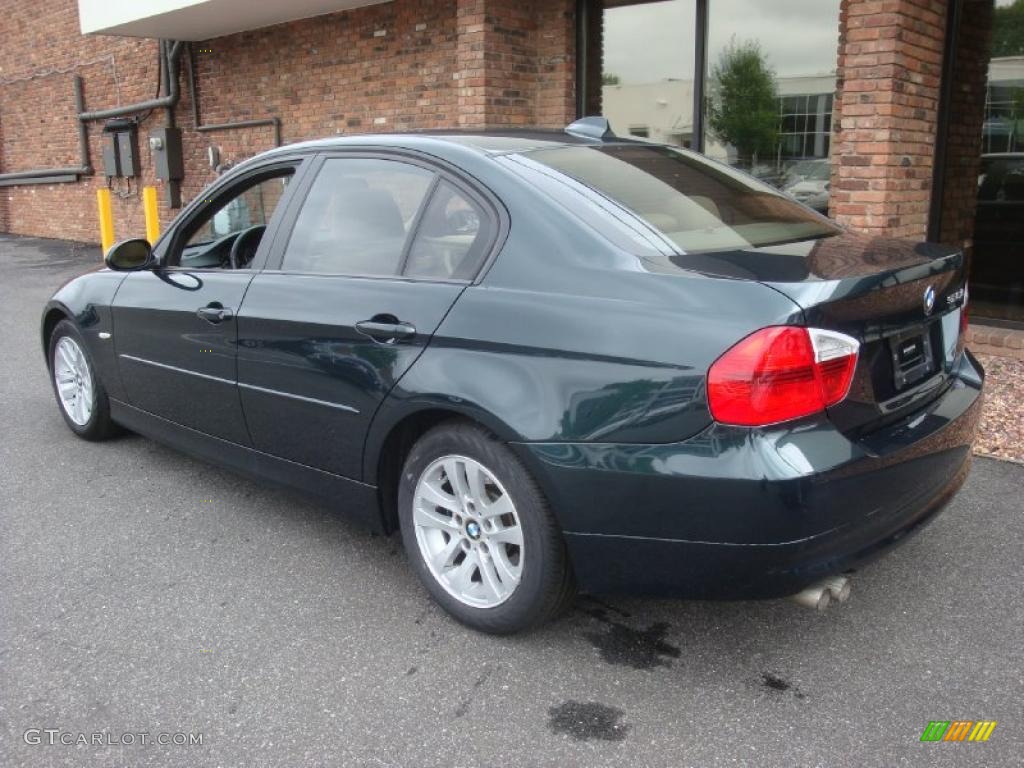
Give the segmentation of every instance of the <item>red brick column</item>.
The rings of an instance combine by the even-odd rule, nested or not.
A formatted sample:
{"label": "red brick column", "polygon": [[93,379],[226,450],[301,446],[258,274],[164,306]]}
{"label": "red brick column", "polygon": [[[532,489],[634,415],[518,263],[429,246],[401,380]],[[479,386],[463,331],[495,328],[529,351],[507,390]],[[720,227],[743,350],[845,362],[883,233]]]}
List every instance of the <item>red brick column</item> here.
{"label": "red brick column", "polygon": [[932,184],[945,29],[946,0],[842,0],[841,7],[836,111],[834,123],[833,166],[830,209],[837,220],[860,230],[889,236],[923,238],[926,233]]}
{"label": "red brick column", "polygon": [[574,121],[576,114],[576,4],[573,0],[552,0],[548,2],[539,2],[537,45],[537,64],[538,68],[534,122],[540,127],[561,128]]}
{"label": "red brick column", "polygon": [[486,76],[485,57],[487,0],[458,0],[456,26],[457,41],[456,56],[456,71],[452,74],[457,84],[457,123],[459,128],[482,128],[486,123],[485,103],[486,97]]}
{"label": "red brick column", "polygon": [[570,0],[457,0],[457,71],[453,74],[458,84],[458,125],[465,128],[547,126],[561,128],[573,119],[575,112],[575,3]]}

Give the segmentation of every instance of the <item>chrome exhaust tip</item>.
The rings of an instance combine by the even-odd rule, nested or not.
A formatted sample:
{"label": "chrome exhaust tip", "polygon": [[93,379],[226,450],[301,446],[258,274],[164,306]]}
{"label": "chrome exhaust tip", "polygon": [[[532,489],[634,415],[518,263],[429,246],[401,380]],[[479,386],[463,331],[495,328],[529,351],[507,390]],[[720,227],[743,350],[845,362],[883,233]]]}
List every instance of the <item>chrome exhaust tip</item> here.
{"label": "chrome exhaust tip", "polygon": [[833,602],[843,604],[849,599],[851,592],[851,583],[849,578],[845,576],[835,576],[812,585],[789,597],[791,601],[808,608],[819,611],[825,611]]}
{"label": "chrome exhaust tip", "polygon": [[822,582],[806,588],[800,592],[790,596],[788,599],[800,605],[820,612],[826,610],[829,606],[832,600],[832,594],[828,587]]}
{"label": "chrome exhaust tip", "polygon": [[851,592],[851,580],[845,576],[838,576],[827,580],[822,584],[827,588],[831,595],[832,600],[840,604],[844,603],[849,599]]}

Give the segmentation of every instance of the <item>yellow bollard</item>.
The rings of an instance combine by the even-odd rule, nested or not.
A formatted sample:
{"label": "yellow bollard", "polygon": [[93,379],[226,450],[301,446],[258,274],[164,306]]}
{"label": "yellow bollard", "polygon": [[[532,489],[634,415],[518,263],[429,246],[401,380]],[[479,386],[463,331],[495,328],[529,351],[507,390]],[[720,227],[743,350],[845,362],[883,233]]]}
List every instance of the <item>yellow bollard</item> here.
{"label": "yellow bollard", "polygon": [[104,256],[114,243],[114,234],[110,190],[106,188],[97,189],[97,199],[99,216],[100,232],[102,252]]}
{"label": "yellow bollard", "polygon": [[152,246],[160,235],[157,191],[154,186],[147,186],[143,188],[143,205],[144,209],[147,239]]}

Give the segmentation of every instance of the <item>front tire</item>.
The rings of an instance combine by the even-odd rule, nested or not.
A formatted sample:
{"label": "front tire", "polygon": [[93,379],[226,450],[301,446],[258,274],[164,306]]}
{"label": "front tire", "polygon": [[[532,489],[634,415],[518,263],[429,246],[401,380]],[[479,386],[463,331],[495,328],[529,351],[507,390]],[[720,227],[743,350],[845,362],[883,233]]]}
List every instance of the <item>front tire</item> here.
{"label": "front tire", "polygon": [[48,355],[51,382],[60,412],[69,428],[81,438],[92,441],[104,440],[116,432],[116,426],[110,417],[109,399],[88,352],[81,333],[73,323],[66,319],[59,322],[51,335]]}
{"label": "front tire", "polygon": [[526,630],[554,618],[570,604],[575,590],[562,536],[543,494],[517,456],[482,429],[466,422],[445,423],[429,431],[414,445],[404,465],[398,492],[399,517],[404,547],[418,577],[436,601],[457,620],[477,630],[495,634],[507,634]]}

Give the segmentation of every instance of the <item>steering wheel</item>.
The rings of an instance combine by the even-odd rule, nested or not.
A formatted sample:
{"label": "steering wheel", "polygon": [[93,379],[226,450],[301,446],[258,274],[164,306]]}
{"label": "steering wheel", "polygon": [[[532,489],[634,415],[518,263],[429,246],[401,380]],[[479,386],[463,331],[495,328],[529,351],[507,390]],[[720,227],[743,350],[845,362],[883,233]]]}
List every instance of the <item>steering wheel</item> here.
{"label": "steering wheel", "polygon": [[[229,258],[230,268],[236,270],[249,263],[255,255],[266,226],[261,224],[253,226],[241,231],[236,237],[230,249]],[[248,257],[243,260],[239,257],[243,254]],[[251,249],[252,253],[248,253],[242,249]]]}

